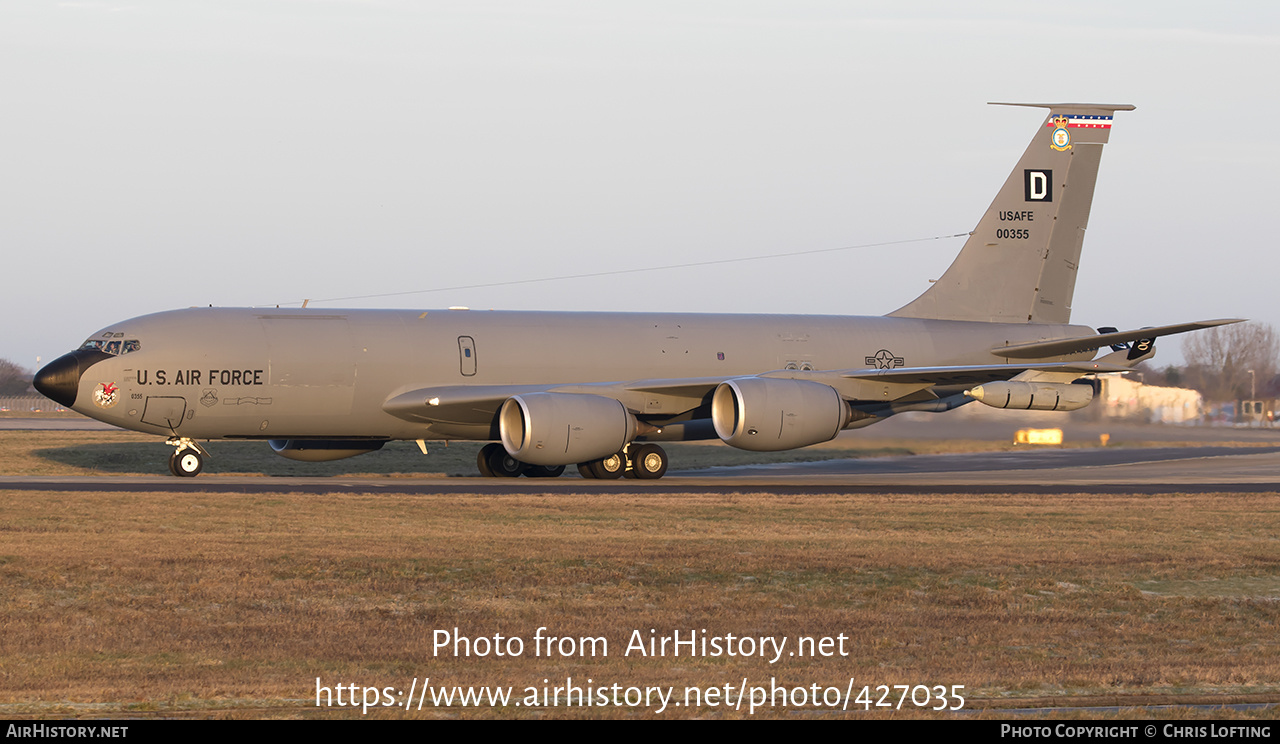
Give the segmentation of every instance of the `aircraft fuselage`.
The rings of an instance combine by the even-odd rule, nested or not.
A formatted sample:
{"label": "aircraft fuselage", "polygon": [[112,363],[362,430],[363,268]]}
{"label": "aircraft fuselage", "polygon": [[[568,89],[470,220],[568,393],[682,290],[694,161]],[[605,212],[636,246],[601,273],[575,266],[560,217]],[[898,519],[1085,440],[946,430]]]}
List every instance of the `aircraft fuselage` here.
{"label": "aircraft fuselage", "polygon": [[[730,378],[760,374],[762,370],[837,370],[1008,363],[986,350],[993,347],[1092,334],[1092,328],[1068,325],[988,323],[885,317],[517,312],[457,310],[355,310],[196,308],[148,315],[107,326],[89,339],[135,341],[136,350],[95,361],[77,383],[72,409],[129,430],[199,439],[246,438],[277,439],[308,437],[404,439],[491,438],[492,426],[431,423],[402,419],[383,410],[386,402],[407,391],[444,386],[548,386],[676,378]],[[685,412],[661,401],[640,415],[659,421]],[[1044,360],[1065,361],[1091,358],[1087,352]]]}

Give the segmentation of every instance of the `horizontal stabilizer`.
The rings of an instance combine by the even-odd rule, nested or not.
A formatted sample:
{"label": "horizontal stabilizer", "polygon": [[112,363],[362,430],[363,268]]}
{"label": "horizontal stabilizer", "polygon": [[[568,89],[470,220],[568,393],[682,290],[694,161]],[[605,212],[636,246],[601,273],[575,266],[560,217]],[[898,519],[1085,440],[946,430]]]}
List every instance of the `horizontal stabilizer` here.
{"label": "horizontal stabilizer", "polygon": [[1072,338],[998,347],[990,350],[994,355],[1011,359],[1031,359],[1058,356],[1099,349],[1111,345],[1181,333],[1241,322],[1244,319],[1217,319],[1190,323],[1162,326]]}

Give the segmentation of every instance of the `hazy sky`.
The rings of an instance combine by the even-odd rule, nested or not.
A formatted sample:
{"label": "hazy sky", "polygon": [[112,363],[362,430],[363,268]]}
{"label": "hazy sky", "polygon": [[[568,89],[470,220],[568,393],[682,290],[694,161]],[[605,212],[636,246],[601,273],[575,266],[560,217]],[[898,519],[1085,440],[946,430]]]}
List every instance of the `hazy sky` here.
{"label": "hazy sky", "polygon": [[[380,294],[871,244],[959,233],[972,229],[1041,121],[1041,110],[986,106],[987,101],[1090,101],[1137,104],[1137,111],[1118,114],[1102,164],[1074,305],[1073,322],[1126,328],[1236,315],[1280,325],[1280,266],[1272,225],[1280,192],[1280,6],[1275,3],[1131,2],[982,2],[418,2],[404,0],[102,1],[5,0],[0,6],[0,243],[3,247],[0,354],[30,368],[70,350],[97,328],[134,315],[193,305],[260,305]],[[696,268],[326,303],[322,306],[883,314],[905,304],[943,272],[963,242],[951,239]],[[1171,339],[1156,364],[1178,361],[1178,339]]]}

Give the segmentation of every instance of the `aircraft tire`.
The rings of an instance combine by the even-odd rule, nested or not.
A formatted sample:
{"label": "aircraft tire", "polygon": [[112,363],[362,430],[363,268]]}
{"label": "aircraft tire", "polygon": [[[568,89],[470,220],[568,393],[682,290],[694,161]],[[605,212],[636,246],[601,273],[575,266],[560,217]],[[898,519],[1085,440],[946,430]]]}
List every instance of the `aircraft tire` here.
{"label": "aircraft tire", "polygon": [[526,477],[535,478],[553,478],[560,477],[566,469],[566,465],[552,466],[546,466],[536,465],[534,466],[529,466],[525,473]]}
{"label": "aircraft tire", "polygon": [[194,477],[203,471],[203,457],[197,450],[190,448],[184,448],[172,454],[169,461],[170,471],[177,477]]}
{"label": "aircraft tire", "polygon": [[501,445],[496,443],[490,443],[483,446],[479,451],[477,455],[477,467],[482,477],[497,477],[489,465],[489,460],[493,455],[496,450],[502,450]]}
{"label": "aircraft tire", "polygon": [[669,459],[665,451],[658,444],[643,444],[633,454],[633,468],[637,478],[642,479],[658,479],[664,476],[668,467]]}
{"label": "aircraft tire", "polygon": [[495,477],[520,477],[529,467],[524,463],[510,456],[501,445],[497,445],[488,458],[487,464]]}
{"label": "aircraft tire", "polygon": [[626,458],[624,454],[619,453],[612,456],[598,460],[593,461],[589,464],[597,479],[617,479],[623,476],[626,469]]}
{"label": "aircraft tire", "polygon": [[594,469],[592,462],[585,462],[577,464],[577,468],[580,476],[585,479],[597,479],[598,477]]}

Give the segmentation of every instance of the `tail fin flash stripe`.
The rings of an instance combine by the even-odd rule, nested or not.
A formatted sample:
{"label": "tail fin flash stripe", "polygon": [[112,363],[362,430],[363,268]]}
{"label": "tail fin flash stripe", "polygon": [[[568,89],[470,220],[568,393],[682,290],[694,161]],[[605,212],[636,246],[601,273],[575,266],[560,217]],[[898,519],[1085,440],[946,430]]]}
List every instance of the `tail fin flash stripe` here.
{"label": "tail fin flash stripe", "polygon": [[[1070,128],[1081,128],[1110,129],[1112,125],[1113,116],[1089,115],[1079,115],[1069,114],[1064,116],[1067,120],[1066,126]],[[1057,126],[1054,121],[1055,117],[1051,116],[1049,121],[1045,125],[1046,127],[1053,128]]]}
{"label": "tail fin flash stripe", "polygon": [[1128,105],[1063,103],[1055,104],[1015,104],[1051,110],[950,267],[920,297],[889,315],[898,317],[1012,323],[1069,323],[1078,264],[1087,226],[1102,149],[1109,139],[1114,111],[1133,109]]}

